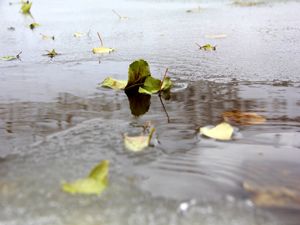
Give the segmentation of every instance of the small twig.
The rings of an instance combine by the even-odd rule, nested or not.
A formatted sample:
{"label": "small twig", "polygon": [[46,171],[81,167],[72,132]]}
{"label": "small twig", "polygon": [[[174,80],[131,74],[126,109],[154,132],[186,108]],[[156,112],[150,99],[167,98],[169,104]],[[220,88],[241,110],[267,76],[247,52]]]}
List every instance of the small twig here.
{"label": "small twig", "polygon": [[168,68],[166,68],[165,73],[162,80],[161,79],[160,91],[162,87],[162,86],[167,74],[168,70]]}
{"label": "small twig", "polygon": [[125,90],[131,89],[138,86],[141,86],[145,83],[139,83],[135,84],[125,88],[124,90],[127,91]]}
{"label": "small twig", "polygon": [[166,70],[162,80],[161,81],[161,82],[158,94],[159,94],[160,97],[161,95],[161,94],[163,83],[166,77],[168,70],[168,68],[166,68]]}
{"label": "small twig", "polygon": [[167,122],[170,123],[170,119],[164,104],[162,100],[160,95],[159,94],[159,98],[162,105],[164,111],[167,117]]}
{"label": "small twig", "polygon": [[124,18],[114,10],[111,11],[119,17],[119,19],[120,19]]}
{"label": "small twig", "polygon": [[98,31],[97,34],[101,44],[101,46],[103,46],[103,42],[99,33]]}
{"label": "small twig", "polygon": [[195,43],[201,50],[202,48],[202,46],[197,43]]}
{"label": "small twig", "polygon": [[22,52],[21,50],[16,56],[17,59],[20,59],[20,54],[21,56]]}

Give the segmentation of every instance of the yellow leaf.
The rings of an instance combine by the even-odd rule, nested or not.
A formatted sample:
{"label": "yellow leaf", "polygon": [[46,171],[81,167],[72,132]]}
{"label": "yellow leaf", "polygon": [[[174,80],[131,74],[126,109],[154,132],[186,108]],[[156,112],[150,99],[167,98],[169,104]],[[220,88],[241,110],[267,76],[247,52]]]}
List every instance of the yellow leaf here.
{"label": "yellow leaf", "polygon": [[107,77],[101,84],[102,87],[107,87],[111,88],[115,90],[121,90],[125,88],[127,84],[127,81],[125,80],[118,80],[114,79],[111,77]]}
{"label": "yellow leaf", "polygon": [[31,23],[29,26],[30,29],[33,30],[37,27],[38,27],[41,25],[37,23]]}
{"label": "yellow leaf", "polygon": [[234,123],[242,125],[254,125],[261,124],[266,122],[266,119],[262,116],[259,115],[255,113],[249,112],[231,111],[227,112],[225,112],[223,113],[223,117],[226,122]]}
{"label": "yellow leaf", "polygon": [[231,139],[233,132],[233,127],[229,124],[225,122],[222,123],[212,128],[204,127],[200,128],[200,132],[201,134],[206,136],[212,138],[219,140],[231,140]]}
{"label": "yellow leaf", "polygon": [[144,135],[131,137],[127,136],[127,134],[124,135],[124,144],[127,149],[134,152],[139,152],[143,150],[144,148],[148,147],[153,134],[155,130],[155,128],[152,128],[149,135]]}
{"label": "yellow leaf", "polygon": [[108,180],[109,165],[109,161],[107,160],[103,160],[102,162],[95,167],[94,167],[90,173],[86,178],[77,180],[71,183],[63,183],[62,186],[62,190],[68,193],[75,194],[95,194],[99,195],[100,194],[104,191],[107,186]]}
{"label": "yellow leaf", "polygon": [[95,194],[99,195],[103,192],[106,187],[106,186],[105,182],[98,181],[94,179],[90,178],[87,178],[83,179],[77,180],[72,183],[64,183],[62,186],[63,191],[73,194]]}
{"label": "yellow leaf", "polygon": [[56,37],[52,36],[45,35],[41,33],[39,34],[41,35],[43,40],[51,40],[49,39],[54,40],[56,39],[54,38]]}
{"label": "yellow leaf", "polygon": [[99,47],[95,47],[97,48],[93,48],[92,51],[94,54],[99,54],[110,53],[114,51],[114,49],[113,48]]}
{"label": "yellow leaf", "polygon": [[26,1],[27,2],[22,2],[21,10],[23,14],[29,14],[30,13],[31,5],[32,7],[32,2]]}
{"label": "yellow leaf", "polygon": [[74,37],[79,38],[86,35],[86,33],[80,32],[75,32],[73,35]]}
{"label": "yellow leaf", "polygon": [[225,34],[214,34],[210,35],[205,35],[206,38],[215,39],[222,39],[227,37],[227,35]]}

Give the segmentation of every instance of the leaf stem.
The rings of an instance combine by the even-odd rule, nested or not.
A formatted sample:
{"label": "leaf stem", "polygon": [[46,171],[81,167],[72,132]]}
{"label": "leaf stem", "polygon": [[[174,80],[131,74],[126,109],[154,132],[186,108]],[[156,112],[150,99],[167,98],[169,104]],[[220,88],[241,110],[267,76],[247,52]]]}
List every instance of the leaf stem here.
{"label": "leaf stem", "polygon": [[160,95],[159,94],[159,98],[162,105],[164,111],[167,117],[167,122],[170,123],[170,119],[164,104],[162,100]]}
{"label": "leaf stem", "polygon": [[119,17],[119,19],[123,19],[121,18],[123,17],[114,10],[111,11]]}
{"label": "leaf stem", "polygon": [[98,31],[97,34],[101,44],[101,46],[103,46],[103,42],[99,33]]}
{"label": "leaf stem", "polygon": [[19,59],[21,54],[22,54],[22,51],[20,51],[16,56],[17,59]]}
{"label": "leaf stem", "polygon": [[202,46],[197,43],[195,43],[201,50],[202,48]]}
{"label": "leaf stem", "polygon": [[155,133],[155,128],[153,127],[150,131],[148,138],[148,145],[149,145],[152,138],[154,131]]}
{"label": "leaf stem", "polygon": [[161,94],[163,83],[166,77],[168,70],[168,68],[166,68],[166,70],[162,80],[161,81],[160,87],[158,93],[159,91],[159,97]]}

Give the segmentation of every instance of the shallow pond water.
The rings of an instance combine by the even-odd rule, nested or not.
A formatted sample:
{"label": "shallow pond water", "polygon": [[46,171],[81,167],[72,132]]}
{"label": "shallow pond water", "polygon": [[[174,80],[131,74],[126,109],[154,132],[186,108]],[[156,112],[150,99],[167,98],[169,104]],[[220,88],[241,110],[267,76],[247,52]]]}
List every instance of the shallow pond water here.
{"label": "shallow pond water", "polygon": [[[151,224],[263,224],[298,225],[300,220],[300,150],[300,81],[299,76],[300,32],[299,3],[294,1],[271,1],[251,7],[241,7],[226,1],[114,1],[103,3],[93,0],[83,1],[35,1],[32,8],[32,18],[18,13],[20,5],[0,1],[0,50],[3,55],[16,54],[22,50],[21,61],[0,62],[0,225],[33,224],[40,225]],[[133,115],[131,104],[125,93],[96,87],[108,75],[121,79],[127,79],[128,65],[137,58],[143,58],[149,62],[152,73],[157,77],[161,77],[167,66],[174,85],[169,100],[160,100],[157,95],[148,99],[150,106],[146,113],[138,117]],[[205,138],[198,134],[198,128],[208,125],[215,125],[222,121],[222,113],[231,110],[255,112],[265,117],[266,123],[253,126],[235,126],[235,136],[231,142],[223,142]],[[104,158],[110,160],[109,187],[101,196],[72,196],[61,191],[61,182],[73,180],[85,176],[92,167]],[[135,134],[141,132],[143,124],[149,120],[156,128],[153,146],[138,154],[131,153],[124,148],[122,137],[124,133]],[[98,45],[97,30],[101,33],[105,46],[117,48],[114,53],[98,57],[92,54],[91,49]],[[275,202],[271,207],[257,204],[255,194],[275,187],[272,197]],[[194,43],[211,43],[217,45],[217,52],[201,52]],[[63,54],[51,59],[41,55],[52,48]],[[33,31],[26,27],[33,19],[42,25]],[[40,33],[56,36],[55,41],[41,39]],[[209,39],[206,35],[227,34],[224,39]],[[91,34],[78,39],[73,36],[74,32],[87,32]],[[120,21],[112,9],[129,18]],[[15,27],[15,31],[7,30],[10,26]],[[245,189],[245,182],[251,186]]]}

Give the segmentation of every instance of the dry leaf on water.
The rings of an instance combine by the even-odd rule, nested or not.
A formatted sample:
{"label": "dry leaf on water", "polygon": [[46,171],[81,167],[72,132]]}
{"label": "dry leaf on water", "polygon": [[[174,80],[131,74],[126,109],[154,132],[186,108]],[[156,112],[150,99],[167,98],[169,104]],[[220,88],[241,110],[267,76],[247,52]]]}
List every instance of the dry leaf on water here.
{"label": "dry leaf on water", "polygon": [[231,140],[234,129],[233,128],[231,125],[225,122],[222,123],[212,128],[206,127],[204,127],[200,128],[200,134],[201,134],[208,137],[219,140]]}
{"label": "dry leaf on water", "polygon": [[124,144],[127,149],[134,152],[139,152],[143,150],[144,149],[149,146],[151,139],[155,130],[155,128],[153,128],[149,131],[151,132],[147,135],[133,136],[127,136],[127,134],[124,134]]}
{"label": "dry leaf on water", "polygon": [[214,39],[222,39],[227,37],[227,35],[225,34],[209,34],[205,35],[205,38]]}
{"label": "dry leaf on water", "polygon": [[230,111],[228,112],[224,112],[222,115],[225,121],[231,123],[242,125],[255,125],[262,124],[266,122],[266,120],[264,117],[252,112],[246,112],[234,111]]}
{"label": "dry leaf on water", "polygon": [[103,42],[99,33],[97,32],[98,37],[100,41],[101,45],[100,47],[96,47],[92,49],[92,52],[95,54],[101,54],[110,53],[114,51],[114,49],[112,48],[103,47]]}
{"label": "dry leaf on water", "polygon": [[102,87],[106,87],[111,88],[115,90],[122,90],[126,87],[127,83],[127,81],[125,80],[121,80],[113,79],[112,77],[108,77],[100,84]]}

